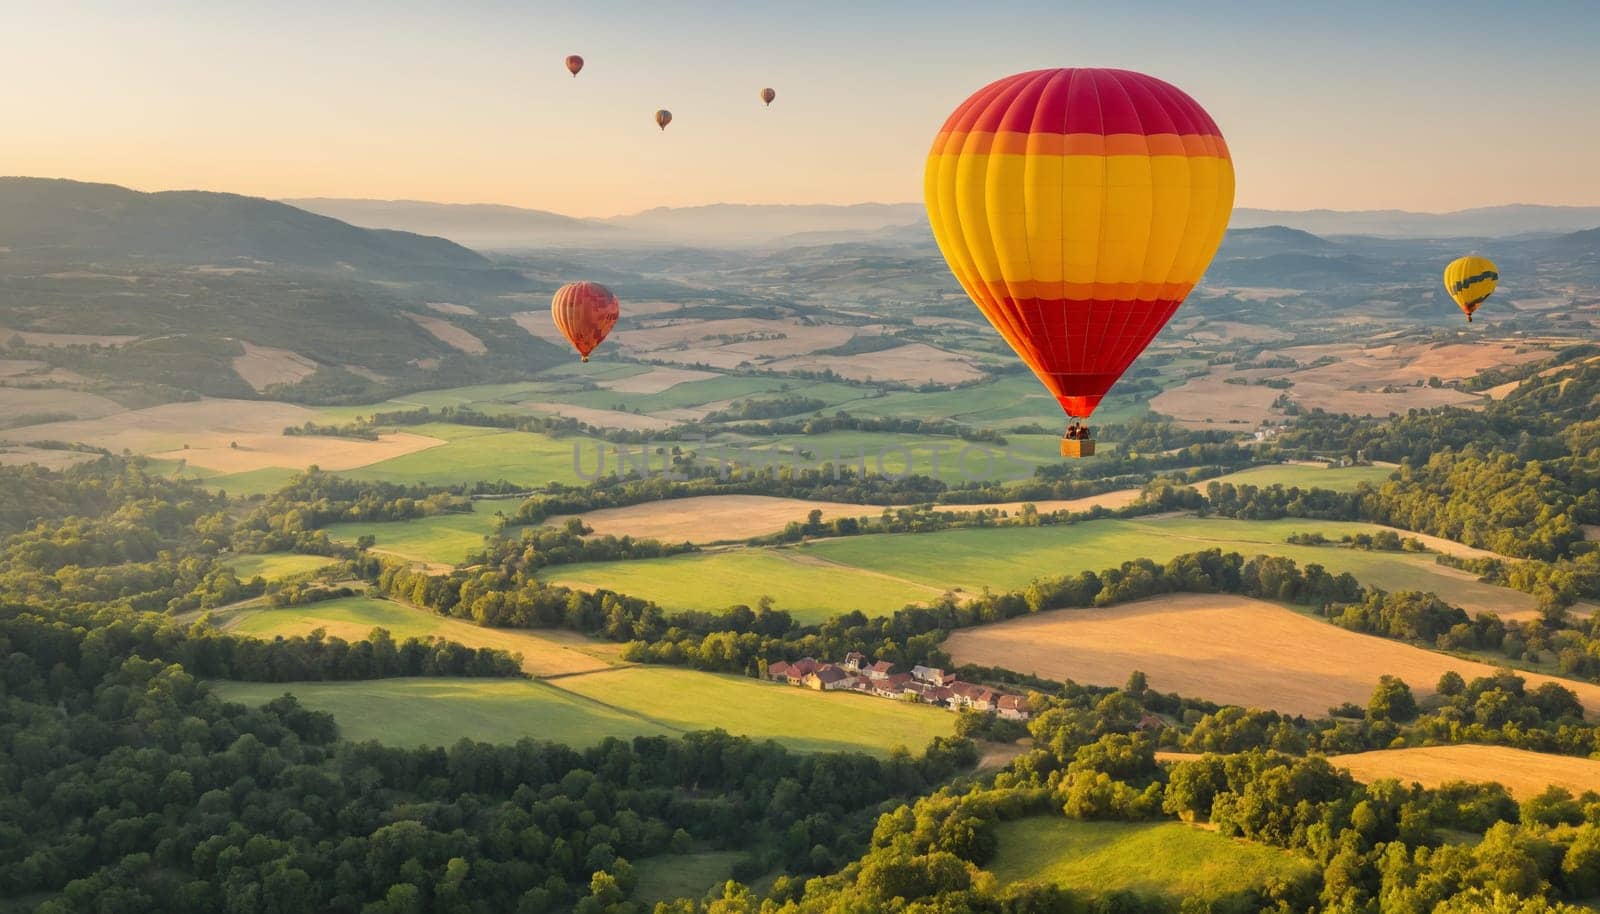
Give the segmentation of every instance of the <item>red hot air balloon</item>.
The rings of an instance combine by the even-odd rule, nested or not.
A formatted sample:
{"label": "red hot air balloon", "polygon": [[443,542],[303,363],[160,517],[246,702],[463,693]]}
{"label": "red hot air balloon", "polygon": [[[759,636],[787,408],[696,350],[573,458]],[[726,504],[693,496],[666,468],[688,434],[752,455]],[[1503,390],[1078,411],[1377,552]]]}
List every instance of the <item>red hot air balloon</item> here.
{"label": "red hot air balloon", "polygon": [[775,98],[775,90],[769,87],[761,90],[760,96],[766,106],[769,106]]}
{"label": "red hot air balloon", "polygon": [[[998,80],[971,96],[952,113],[935,139],[925,167],[925,200],[935,238],[953,273],[985,316],[1073,419],[1087,419],[1110,388],[1165,325],[1204,272],[1219,247],[1232,210],[1234,175],[1227,147],[1215,122],[1193,98],[1161,80],[1126,70],[1069,68],[1026,72]],[[1066,457],[1093,453],[1088,428],[1074,422],[1062,444]]]}
{"label": "red hot air balloon", "polygon": [[658,125],[663,132],[672,119],[672,113],[665,109],[660,109],[655,112],[655,121]]}
{"label": "red hot air balloon", "polygon": [[591,282],[575,282],[563,286],[557,290],[552,299],[552,314],[555,325],[581,355],[582,361],[587,362],[591,353],[606,337],[617,322],[619,315],[619,303],[615,295],[602,284]]}
{"label": "red hot air balloon", "polygon": [[568,55],[565,59],[565,66],[575,78],[584,66],[584,61],[582,57],[574,54],[575,55]]}

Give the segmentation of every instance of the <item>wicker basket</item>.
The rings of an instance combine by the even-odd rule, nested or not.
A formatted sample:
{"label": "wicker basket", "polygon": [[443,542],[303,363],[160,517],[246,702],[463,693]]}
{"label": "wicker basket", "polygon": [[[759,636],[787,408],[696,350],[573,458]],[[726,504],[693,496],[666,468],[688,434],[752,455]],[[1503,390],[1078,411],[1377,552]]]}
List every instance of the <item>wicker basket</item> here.
{"label": "wicker basket", "polygon": [[1060,443],[1060,452],[1063,457],[1079,458],[1093,456],[1095,452],[1095,443],[1093,439],[1075,439],[1063,438]]}

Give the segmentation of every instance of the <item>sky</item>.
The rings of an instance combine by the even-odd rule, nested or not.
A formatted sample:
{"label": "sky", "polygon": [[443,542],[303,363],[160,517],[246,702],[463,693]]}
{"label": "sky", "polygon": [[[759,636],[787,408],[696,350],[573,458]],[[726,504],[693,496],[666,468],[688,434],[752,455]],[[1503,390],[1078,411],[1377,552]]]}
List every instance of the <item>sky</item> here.
{"label": "sky", "polygon": [[[593,217],[704,203],[846,203],[919,201],[924,157],[944,117],[972,91],[1009,73],[1050,66],[1116,66],[1150,73],[1189,91],[1218,121],[1235,159],[1239,207],[1443,210],[1509,203],[1600,205],[1600,66],[1600,5],[1592,2],[1451,3],[1119,2],[674,2],[621,0],[405,2],[9,0],[0,50],[0,173],[104,181],[146,190],[206,189],[280,198],[321,196],[499,203]],[[582,53],[588,64],[576,80],[563,68],[566,54]],[[652,120],[663,106],[675,115],[665,133]],[[770,110],[757,97],[763,85],[778,92]]]}

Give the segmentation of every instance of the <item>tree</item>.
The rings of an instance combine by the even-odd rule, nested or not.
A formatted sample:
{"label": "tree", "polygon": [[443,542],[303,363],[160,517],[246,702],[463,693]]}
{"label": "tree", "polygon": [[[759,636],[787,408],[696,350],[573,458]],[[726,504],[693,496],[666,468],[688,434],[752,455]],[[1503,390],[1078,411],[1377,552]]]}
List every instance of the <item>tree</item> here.
{"label": "tree", "polygon": [[1367,708],[1367,715],[1370,720],[1401,723],[1413,720],[1418,716],[1418,705],[1409,687],[1402,679],[1389,675],[1384,675],[1380,679]]}

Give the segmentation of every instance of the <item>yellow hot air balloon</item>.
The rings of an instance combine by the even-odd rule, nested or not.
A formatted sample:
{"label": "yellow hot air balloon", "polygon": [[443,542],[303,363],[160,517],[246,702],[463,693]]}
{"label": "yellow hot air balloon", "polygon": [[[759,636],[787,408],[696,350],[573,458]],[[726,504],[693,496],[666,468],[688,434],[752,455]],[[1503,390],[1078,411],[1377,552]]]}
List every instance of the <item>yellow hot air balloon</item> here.
{"label": "yellow hot air balloon", "polygon": [[1448,294],[1466,315],[1468,322],[1472,321],[1474,312],[1496,290],[1499,276],[1497,268],[1493,262],[1482,256],[1468,255],[1454,261],[1444,269],[1443,279]]}
{"label": "yellow hot air balloon", "polygon": [[[925,200],[934,236],[953,273],[989,321],[1074,420],[1086,419],[1121,375],[1162,329],[1205,271],[1222,240],[1232,210],[1235,172],[1219,127],[1196,101],[1168,83],[1131,71],[1081,68],[1032,71],[1001,79],[978,91],[954,111],[936,138],[925,166]],[[1087,456],[1093,452],[1090,429],[1074,421],[1061,445],[1063,456]]]}

